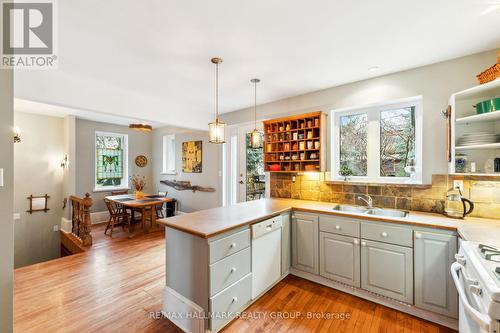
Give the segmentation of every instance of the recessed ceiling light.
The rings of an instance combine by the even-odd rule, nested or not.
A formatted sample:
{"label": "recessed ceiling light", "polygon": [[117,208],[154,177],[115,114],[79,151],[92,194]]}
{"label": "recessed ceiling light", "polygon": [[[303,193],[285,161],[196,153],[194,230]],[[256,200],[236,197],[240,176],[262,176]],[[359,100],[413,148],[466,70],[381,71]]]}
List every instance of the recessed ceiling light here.
{"label": "recessed ceiling light", "polygon": [[379,68],[378,66],[375,66],[371,67],[368,69],[370,73],[371,71],[372,73],[377,71]]}

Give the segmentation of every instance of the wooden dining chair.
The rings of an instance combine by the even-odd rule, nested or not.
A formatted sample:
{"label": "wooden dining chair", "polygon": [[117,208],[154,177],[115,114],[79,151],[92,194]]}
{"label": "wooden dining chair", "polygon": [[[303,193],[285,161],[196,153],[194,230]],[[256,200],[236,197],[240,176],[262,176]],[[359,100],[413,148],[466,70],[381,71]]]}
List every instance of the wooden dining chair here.
{"label": "wooden dining chair", "polygon": [[[112,196],[119,195],[124,195],[128,194],[128,190],[123,190],[119,191],[112,191],[111,194]],[[116,210],[121,213],[121,212],[125,212],[124,206],[120,204],[117,204],[115,203]]]}
{"label": "wooden dining chair", "polygon": [[106,235],[109,228],[110,230],[110,235],[111,239],[115,225],[120,225],[123,227],[127,226],[130,232],[131,225],[130,220],[130,215],[122,209],[118,209],[114,203],[108,199],[104,199],[106,205],[109,213],[109,219],[106,227],[104,233]]}
{"label": "wooden dining chair", "polygon": [[[157,218],[164,218],[165,216],[163,212],[164,204],[163,202],[161,205],[156,205],[155,207]],[[169,192],[160,192],[162,191],[158,192],[158,195],[166,198],[168,193]]]}

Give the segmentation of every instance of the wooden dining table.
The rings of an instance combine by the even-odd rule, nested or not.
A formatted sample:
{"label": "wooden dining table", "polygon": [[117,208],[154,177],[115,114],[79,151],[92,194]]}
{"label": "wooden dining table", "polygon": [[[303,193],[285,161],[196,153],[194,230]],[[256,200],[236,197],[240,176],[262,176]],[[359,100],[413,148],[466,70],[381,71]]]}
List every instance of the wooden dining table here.
{"label": "wooden dining table", "polygon": [[[151,209],[151,226],[153,229],[156,225],[156,211],[155,207],[162,204],[175,201],[175,199],[159,195],[152,195],[144,194],[142,198],[138,199],[134,194],[124,194],[122,195],[116,195],[106,196],[105,198],[109,200],[118,205],[122,205],[124,209],[131,209],[131,216],[132,220],[130,224],[129,232],[129,236],[131,236],[133,231],[133,225],[134,211],[138,211],[141,213],[142,225],[145,226],[145,210]],[[148,232],[149,228],[144,231]]]}

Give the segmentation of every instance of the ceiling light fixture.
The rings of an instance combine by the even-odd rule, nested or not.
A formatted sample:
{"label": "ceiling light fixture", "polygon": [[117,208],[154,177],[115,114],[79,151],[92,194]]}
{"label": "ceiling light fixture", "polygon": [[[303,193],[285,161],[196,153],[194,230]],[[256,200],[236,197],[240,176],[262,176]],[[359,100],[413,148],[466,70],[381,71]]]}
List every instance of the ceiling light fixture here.
{"label": "ceiling light fixture", "polygon": [[254,85],[254,129],[251,133],[250,140],[250,147],[254,149],[261,149],[262,147],[262,134],[257,128],[257,119],[256,115],[257,109],[257,85],[260,81],[260,79],[256,78],[252,79],[251,80],[251,81]]}
{"label": "ceiling light fixture", "polygon": [[226,124],[219,119],[219,107],[220,109],[219,102],[219,66],[222,62],[222,58],[215,57],[211,59],[212,63],[216,65],[216,97],[215,99],[216,103],[215,107],[215,111],[216,116],[214,121],[208,124],[209,128],[209,142],[218,144],[221,143],[225,143],[225,128]]}
{"label": "ceiling light fixture", "polygon": [[151,125],[143,124],[139,124],[135,123],[137,124],[130,124],[129,127],[131,129],[144,132],[150,132],[152,131],[152,127]]}
{"label": "ceiling light fixture", "polygon": [[378,71],[379,67],[378,66],[374,66],[372,67],[371,67],[367,70],[370,70],[368,71],[372,73]]}

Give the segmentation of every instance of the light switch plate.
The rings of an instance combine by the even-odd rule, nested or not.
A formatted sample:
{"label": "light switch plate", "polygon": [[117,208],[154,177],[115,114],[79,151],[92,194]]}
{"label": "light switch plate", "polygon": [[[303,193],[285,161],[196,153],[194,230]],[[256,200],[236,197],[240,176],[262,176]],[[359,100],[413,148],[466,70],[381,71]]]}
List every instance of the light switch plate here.
{"label": "light switch plate", "polygon": [[462,193],[464,189],[464,185],[463,180],[453,180],[453,187],[454,189],[459,188]]}
{"label": "light switch plate", "polygon": [[20,213],[14,213],[13,215],[13,219],[16,220],[20,220],[21,218]]}
{"label": "light switch plate", "polygon": [[53,231],[55,232],[59,231],[59,225],[53,225]]}

